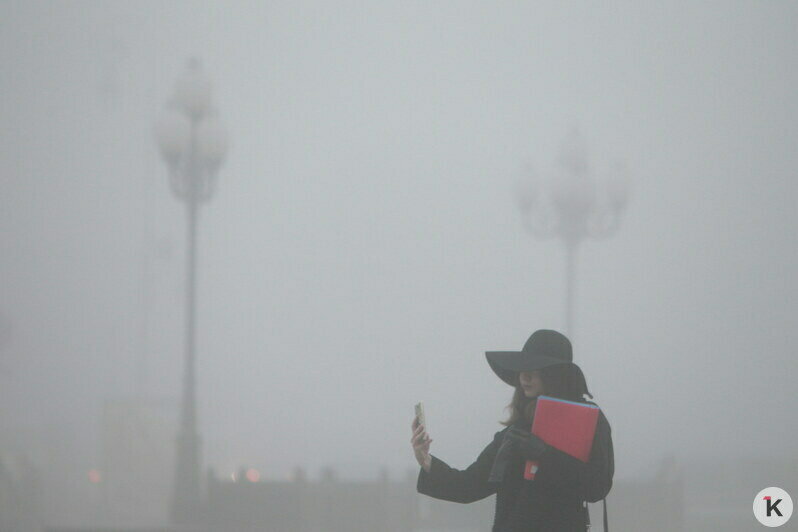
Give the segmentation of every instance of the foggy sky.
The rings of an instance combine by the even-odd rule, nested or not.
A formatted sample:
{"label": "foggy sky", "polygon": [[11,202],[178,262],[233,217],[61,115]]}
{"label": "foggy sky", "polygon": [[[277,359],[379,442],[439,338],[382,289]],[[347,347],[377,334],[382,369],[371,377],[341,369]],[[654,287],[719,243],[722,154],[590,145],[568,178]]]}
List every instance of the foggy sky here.
{"label": "foggy sky", "polygon": [[[592,174],[600,178],[618,158],[630,167],[634,189],[618,235],[583,245],[578,257],[574,355],[613,428],[617,478],[647,476],[667,454],[679,458],[798,452],[796,418],[773,418],[795,399],[798,246],[795,215],[798,106],[795,99],[798,8],[789,2],[620,3],[514,2],[278,2],[5,2],[0,2],[0,275],[0,314],[10,330],[0,352],[1,427],[46,445],[41,434],[68,434],[88,469],[99,459],[99,415],[103,399],[137,394],[177,399],[182,365],[185,224],[183,206],[172,197],[151,130],[189,56],[198,56],[214,83],[214,98],[232,142],[213,200],[201,210],[199,231],[198,354],[200,422],[205,462],[225,473],[247,463],[276,479],[303,463],[314,477],[321,466],[334,465],[347,477],[373,476],[382,464],[397,474],[416,466],[409,441],[414,402],[425,401],[433,454],[460,468],[469,464],[500,427],[512,390],[489,370],[483,351],[519,349],[535,328],[564,328],[564,254],[560,242],[536,240],[524,232],[512,188],[531,164],[542,177],[552,174],[561,138],[576,125],[587,139]],[[145,382],[135,379],[142,352],[148,362]]]}

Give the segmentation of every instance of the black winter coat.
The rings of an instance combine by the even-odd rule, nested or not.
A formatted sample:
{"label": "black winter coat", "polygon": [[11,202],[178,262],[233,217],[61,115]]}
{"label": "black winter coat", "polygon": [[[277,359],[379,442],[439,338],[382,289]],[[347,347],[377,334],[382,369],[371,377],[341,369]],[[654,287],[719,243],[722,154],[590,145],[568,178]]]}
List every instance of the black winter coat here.
{"label": "black winter coat", "polygon": [[[439,499],[462,503],[470,503],[496,494],[495,514],[492,532],[584,532],[586,519],[583,501],[596,502],[605,497],[611,489],[614,472],[614,458],[610,426],[604,414],[600,412],[589,461],[585,463],[550,446],[538,462],[538,469],[533,480],[523,479],[524,459],[518,456],[509,466],[502,483],[492,483],[487,481],[497,453],[508,427],[496,433],[493,440],[465,470],[454,469],[433,455],[429,474],[422,467],[417,481],[417,492]],[[531,426],[518,423],[518,426],[528,431]]]}

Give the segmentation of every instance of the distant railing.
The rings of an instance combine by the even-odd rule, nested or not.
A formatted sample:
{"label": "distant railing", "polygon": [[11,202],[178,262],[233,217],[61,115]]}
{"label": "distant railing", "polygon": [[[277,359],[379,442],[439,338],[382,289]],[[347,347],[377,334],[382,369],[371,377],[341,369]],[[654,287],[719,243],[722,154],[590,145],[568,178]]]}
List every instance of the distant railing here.
{"label": "distant railing", "polygon": [[[495,497],[466,505],[432,499],[416,493],[416,477],[408,476],[402,480],[389,480],[386,475],[375,481],[340,481],[329,467],[318,482],[309,482],[301,474],[296,481],[280,481],[239,482],[210,480],[208,496],[208,523],[211,529],[229,532],[279,531],[310,532],[355,532],[488,531],[492,525]],[[635,530],[679,532],[683,529],[683,508],[681,479],[677,476],[660,475],[649,481],[616,481],[607,500],[612,530]],[[590,504],[594,532],[602,531],[602,505]]]}

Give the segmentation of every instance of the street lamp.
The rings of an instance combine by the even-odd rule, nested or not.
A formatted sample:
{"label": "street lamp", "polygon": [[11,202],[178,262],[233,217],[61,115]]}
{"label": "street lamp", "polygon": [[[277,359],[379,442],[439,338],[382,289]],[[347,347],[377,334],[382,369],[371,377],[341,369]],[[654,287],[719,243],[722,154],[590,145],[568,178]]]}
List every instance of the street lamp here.
{"label": "street lamp", "polygon": [[155,134],[162,156],[168,167],[171,189],[177,199],[185,203],[187,216],[186,288],[185,305],[185,360],[179,431],[177,437],[176,464],[171,515],[173,522],[186,523],[196,519],[201,505],[200,480],[200,439],[197,431],[195,354],[196,268],[197,217],[199,204],[209,200],[212,195],[218,171],[227,150],[226,134],[211,104],[211,86],[198,61],[191,59],[182,77],[178,80],[174,94],[156,126]]}
{"label": "street lamp", "polygon": [[543,182],[532,180],[520,183],[517,188],[517,199],[526,229],[535,236],[541,238],[559,237],[565,245],[566,255],[566,331],[573,335],[573,301],[576,251],[580,243],[587,238],[606,238],[617,232],[621,216],[627,204],[629,193],[629,177],[625,164],[615,163],[606,177],[598,181],[591,177],[587,160],[587,153],[585,141],[576,128],[572,128],[562,143],[556,170],[552,178]]}

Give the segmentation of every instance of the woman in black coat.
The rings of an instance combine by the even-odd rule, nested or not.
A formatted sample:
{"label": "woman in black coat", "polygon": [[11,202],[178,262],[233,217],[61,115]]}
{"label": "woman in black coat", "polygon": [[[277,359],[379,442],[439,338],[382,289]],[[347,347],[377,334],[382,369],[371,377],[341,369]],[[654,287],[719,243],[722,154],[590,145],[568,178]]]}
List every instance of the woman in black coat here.
{"label": "woman in black coat", "polygon": [[[454,469],[429,452],[431,440],[422,425],[414,418],[412,443],[416,457],[421,467],[417,483],[417,492],[439,499],[468,504],[496,493],[496,506],[492,532],[559,532],[584,531],[589,519],[584,501],[595,502],[604,498],[610,491],[614,472],[614,460],[610,426],[604,414],[600,412],[588,463],[583,462],[547,444],[530,432],[537,397],[542,394],[572,401],[586,402],[583,395],[591,396],[580,368],[572,362],[571,344],[566,337],[556,331],[538,330],[530,337],[521,352],[490,352],[486,354],[490,366],[501,379],[515,388],[509,419],[502,423],[507,426],[497,433],[472,464],[464,470]],[[527,460],[535,460],[539,466],[532,480],[524,479],[524,466]]]}

